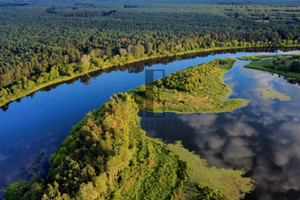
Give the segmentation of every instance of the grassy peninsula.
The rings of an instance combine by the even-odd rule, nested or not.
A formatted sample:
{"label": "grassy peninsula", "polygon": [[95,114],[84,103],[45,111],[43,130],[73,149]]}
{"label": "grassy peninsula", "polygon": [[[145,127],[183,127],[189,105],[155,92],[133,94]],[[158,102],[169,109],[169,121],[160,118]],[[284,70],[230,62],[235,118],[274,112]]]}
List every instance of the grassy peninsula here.
{"label": "grassy peninsula", "polygon": [[259,56],[248,56],[240,58],[242,60],[251,60],[252,62],[244,67],[249,68],[250,68],[269,72],[278,74],[283,76],[288,79],[300,79],[300,55],[266,55],[261,55]]}
{"label": "grassy peninsula", "polygon": [[235,60],[234,58],[228,58],[226,59],[216,59],[216,60],[173,73],[162,79],[146,85],[144,85],[130,91],[130,92],[135,98],[137,102],[141,105],[141,109],[145,109],[149,111],[160,112],[164,111],[189,113],[196,112],[223,112],[246,106],[248,101],[244,99],[228,99],[228,95],[231,91],[228,85],[224,84],[222,78],[223,74],[233,67]]}

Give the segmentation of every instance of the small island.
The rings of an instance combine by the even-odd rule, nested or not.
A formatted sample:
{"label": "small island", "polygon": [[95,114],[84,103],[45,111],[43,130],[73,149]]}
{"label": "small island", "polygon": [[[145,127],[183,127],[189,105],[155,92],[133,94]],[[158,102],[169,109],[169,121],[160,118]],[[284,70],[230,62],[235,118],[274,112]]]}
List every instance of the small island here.
{"label": "small island", "polygon": [[296,79],[300,80],[300,54],[296,55],[268,55],[250,56],[246,56],[239,59],[244,60],[248,60],[252,61],[252,62],[244,67],[249,68],[250,68],[269,72],[278,74],[283,76],[288,79]]}

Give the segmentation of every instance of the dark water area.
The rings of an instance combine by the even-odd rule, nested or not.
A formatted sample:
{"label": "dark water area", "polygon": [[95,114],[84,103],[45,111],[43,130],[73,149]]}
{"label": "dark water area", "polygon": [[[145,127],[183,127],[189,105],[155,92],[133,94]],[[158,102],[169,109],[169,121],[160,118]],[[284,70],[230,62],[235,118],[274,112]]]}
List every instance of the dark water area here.
{"label": "dark water area", "polygon": [[[173,57],[153,60],[97,72],[64,83],[51,86],[30,95],[3,107],[0,111],[0,188],[4,188],[9,184],[18,180],[29,180],[33,173],[40,172],[44,178],[49,170],[49,159],[51,155],[67,135],[74,125],[78,123],[88,112],[98,108],[105,102],[115,93],[124,92],[141,85],[145,83],[145,70],[164,70],[166,75],[183,69],[219,58],[238,57],[249,55],[262,54],[262,52],[268,52],[274,54],[283,52],[272,49],[252,49],[245,52],[231,51],[222,51]],[[202,156],[211,154],[210,150],[202,149],[195,143],[187,142],[197,135],[194,129],[188,124],[189,119],[187,118],[180,127],[187,130],[182,132],[178,129],[171,134],[164,131],[160,132],[162,138],[168,141],[182,140],[186,146],[198,152]],[[293,95],[300,94],[298,90],[299,86],[290,84],[282,78],[278,78],[262,72],[262,74],[266,74],[276,80],[281,80],[283,85],[295,88],[292,97],[293,101],[289,102],[284,102],[290,110],[299,114],[298,106],[291,107],[290,103],[294,101]],[[243,114],[248,117],[249,107],[229,113],[218,114],[216,121],[220,124],[227,122],[221,115],[231,115],[238,116],[237,113]],[[243,78],[236,77],[228,82],[229,86],[234,86],[234,95],[240,97],[244,97],[235,87],[242,87],[240,83],[245,86]],[[254,137],[246,137],[241,143],[249,143],[253,139],[257,142],[262,142]],[[217,159],[216,163],[205,157],[211,165],[222,166],[220,165],[222,159]],[[180,120],[177,114],[168,113],[166,117],[177,119],[179,125]],[[257,104],[257,109],[266,107],[260,100]],[[273,114],[282,108],[274,106],[275,110],[269,110]],[[232,164],[232,161],[226,161],[224,166],[233,167],[228,162]],[[268,139],[264,139],[266,148],[270,145]],[[256,120],[263,119],[263,116],[256,116]],[[297,158],[296,148],[292,155]],[[212,118],[209,113],[203,118]],[[0,192],[0,199],[4,198],[4,194]],[[251,79],[250,75],[254,70],[249,70],[249,79]],[[237,164],[234,167],[239,168],[244,166]],[[261,151],[265,154],[271,156],[267,151]],[[244,91],[245,94],[251,95],[251,92]],[[189,116],[201,116],[201,114],[188,115]],[[231,140],[227,143],[239,143]],[[296,162],[292,167],[299,167]],[[217,134],[225,134],[224,130]],[[223,135],[215,136],[223,139]],[[225,76],[240,68],[238,67]],[[194,119],[192,117],[189,122],[192,123]],[[263,132],[264,128],[261,124],[260,126]],[[284,155],[288,152],[280,151]],[[288,134],[289,137],[293,137],[293,134]],[[280,83],[277,87],[283,87]],[[291,117],[291,121],[297,119]],[[221,153],[215,154],[221,157]],[[295,191],[300,189],[294,187]],[[281,106],[281,101],[277,103]],[[274,126],[279,126],[279,124],[274,124]],[[214,154],[210,158],[215,158]],[[152,135],[149,131],[147,134]],[[263,113],[256,113],[263,115]]]}
{"label": "dark water area", "polygon": [[[191,114],[165,113],[165,117],[143,117],[141,124],[148,136],[155,138],[159,138],[168,143],[173,143],[176,141],[182,141],[183,146],[191,151],[195,151],[202,158],[206,159],[209,166],[215,166],[219,168],[224,168],[243,169],[247,171],[246,175],[252,177],[256,183],[256,190],[247,196],[246,200],[300,200],[300,194],[300,86],[289,82],[282,77],[265,72],[243,68],[244,65],[250,61],[238,60],[235,64],[233,69],[228,72],[224,75],[224,80],[233,90],[232,98],[244,98],[250,100],[249,106],[230,112],[220,113],[195,113]],[[287,94],[292,99],[289,101],[281,101],[278,99],[266,99],[262,98],[262,92],[256,89],[273,89],[281,93]]]}

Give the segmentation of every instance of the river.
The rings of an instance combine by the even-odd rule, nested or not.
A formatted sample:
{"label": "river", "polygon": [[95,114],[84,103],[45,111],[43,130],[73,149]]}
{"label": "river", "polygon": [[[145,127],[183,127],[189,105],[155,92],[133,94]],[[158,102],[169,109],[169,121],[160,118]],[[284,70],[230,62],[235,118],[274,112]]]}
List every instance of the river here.
{"label": "river", "polygon": [[[247,198],[252,199],[298,199],[300,188],[300,130],[299,122],[300,118],[300,89],[298,85],[289,83],[281,77],[268,73],[241,67],[247,61],[238,61],[233,69],[224,75],[225,82],[233,88],[232,97],[236,97],[249,99],[250,103],[247,107],[230,112],[215,114],[182,114],[166,113],[164,118],[142,118],[142,126],[146,131],[148,136],[161,138],[167,142],[181,140],[186,148],[196,151],[203,158],[207,159],[209,166],[226,167],[249,170],[248,174],[254,178],[258,186],[256,191]],[[282,54],[282,51],[270,52],[216,52],[209,54],[198,54],[176,58],[160,59],[153,61],[129,65],[120,69],[109,70],[92,74],[86,77],[66,83],[49,87],[4,107],[0,114],[0,188],[4,188],[9,184],[19,179],[28,180],[34,172],[40,172],[44,178],[49,168],[49,158],[71,129],[75,125],[90,111],[99,107],[115,93],[127,91],[145,83],[145,69],[158,70],[164,70],[165,75],[218,58],[237,57],[260,54]],[[282,101],[262,98],[256,88],[271,88],[291,96],[291,101]],[[147,120],[156,120],[156,125],[149,127]],[[160,125],[162,121],[167,121],[169,125]],[[4,197],[2,192],[0,199]]]}

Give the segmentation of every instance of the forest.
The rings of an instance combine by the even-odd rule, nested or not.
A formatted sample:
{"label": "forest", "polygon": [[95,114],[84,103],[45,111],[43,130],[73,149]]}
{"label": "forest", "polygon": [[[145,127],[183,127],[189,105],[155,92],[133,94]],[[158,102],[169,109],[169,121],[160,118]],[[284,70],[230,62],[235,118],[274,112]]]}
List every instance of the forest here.
{"label": "forest", "polygon": [[[65,200],[74,199],[86,200],[113,199],[183,199],[187,198],[192,199],[238,200],[253,189],[253,180],[243,177],[244,172],[239,170],[210,168],[196,155],[183,148],[180,144],[168,145],[145,136],[145,132],[140,127],[140,119],[137,114],[140,108],[128,93],[120,93],[114,95],[109,101],[93,112],[88,113],[86,117],[76,125],[50,159],[51,168],[46,179],[42,179],[36,174],[30,182],[20,181],[13,183],[6,188],[6,200],[40,200],[61,199]],[[185,160],[192,157],[192,160]]]}
{"label": "forest", "polygon": [[224,9],[224,13],[228,16],[235,18],[240,18],[253,20],[258,21],[262,21],[266,22],[275,21],[279,22],[282,21],[288,21],[296,23],[299,23],[300,19],[300,8],[298,7],[274,7],[252,6],[232,6],[232,7]]}
{"label": "forest", "polygon": [[[133,1],[127,2],[119,0],[114,2],[102,1],[90,1],[82,3],[76,1],[67,4],[59,1],[47,2],[36,2],[24,4],[1,4],[0,9],[0,95],[0,106],[29,94],[46,86],[72,78],[93,71],[134,62],[146,59],[175,55],[175,54],[222,49],[227,49],[257,47],[270,47],[299,46],[299,32],[300,28],[297,3],[286,2],[286,7],[267,5],[265,0],[258,8],[253,8],[252,4],[241,7],[234,7],[230,4],[223,4],[218,1],[214,4],[203,1],[196,3],[192,1],[176,1],[172,5],[167,1],[158,2],[154,1],[150,4],[143,1]],[[257,15],[267,10],[265,15],[275,19],[263,24],[252,19],[261,19],[252,15],[254,9]],[[280,16],[272,17],[274,13],[280,13]],[[245,4],[242,0],[234,2]]]}

